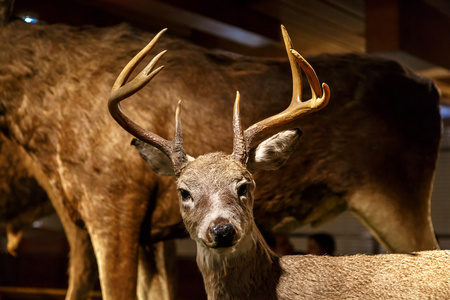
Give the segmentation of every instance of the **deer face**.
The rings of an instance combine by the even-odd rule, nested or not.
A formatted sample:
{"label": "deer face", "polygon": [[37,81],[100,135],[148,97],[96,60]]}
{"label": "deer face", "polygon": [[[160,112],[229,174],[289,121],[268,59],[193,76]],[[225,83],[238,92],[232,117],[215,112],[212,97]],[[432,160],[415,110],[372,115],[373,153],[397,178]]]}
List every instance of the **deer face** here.
{"label": "deer face", "polygon": [[228,155],[220,153],[213,153],[198,157],[197,159],[188,163],[181,172],[177,181],[180,209],[185,225],[192,239],[208,247],[221,251],[237,244],[253,224],[253,193],[255,186],[252,175],[242,164]]}
{"label": "deer face", "polygon": [[[287,130],[274,135],[250,150],[246,167],[232,155],[228,155],[221,153],[212,153],[200,156],[196,159],[188,156],[188,160],[176,175],[180,210],[185,225],[190,235],[197,243],[220,253],[228,249],[232,249],[244,239],[254,223],[253,216],[253,211],[255,183],[251,174],[264,169],[268,170],[278,168],[284,163],[295,148],[301,137],[301,130]],[[175,166],[167,156],[151,145],[139,140],[134,140],[133,145],[137,147],[141,155],[154,171],[160,175],[175,175]]]}

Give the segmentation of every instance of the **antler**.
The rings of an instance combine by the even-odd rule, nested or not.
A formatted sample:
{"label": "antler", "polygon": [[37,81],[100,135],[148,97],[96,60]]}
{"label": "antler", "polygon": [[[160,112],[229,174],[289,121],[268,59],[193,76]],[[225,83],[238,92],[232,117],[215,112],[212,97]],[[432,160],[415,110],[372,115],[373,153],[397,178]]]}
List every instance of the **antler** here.
{"label": "antler", "polygon": [[[269,130],[289,123],[304,115],[321,109],[327,105],[330,97],[330,90],[327,84],[323,83],[321,88],[318,78],[314,70],[306,60],[295,50],[285,27],[281,24],[282,33],[291,68],[293,83],[293,93],[290,105],[283,111],[273,116],[267,118],[251,126],[245,130],[242,137],[236,136],[236,132],[242,129],[235,129],[235,142],[233,154],[236,159],[246,164],[249,149],[254,140],[263,133]],[[302,97],[301,70],[304,71],[311,88],[312,96],[310,100],[302,102]],[[239,109],[235,107],[239,100],[239,96],[237,96],[234,111],[234,127],[240,126],[239,121]]]}
{"label": "antler", "polygon": [[162,35],[168,29],[163,29],[130,61],[120,73],[113,86],[110,98],[108,104],[109,111],[112,116],[124,129],[137,138],[159,149],[163,152],[172,160],[176,173],[187,160],[187,157],[183,148],[180,115],[181,100],[176,108],[175,125],[175,137],[171,142],[154,133],[148,131],[139,126],[127,116],[123,112],[120,105],[121,101],[131,96],[142,88],[157,74],[163,69],[163,65],[153,70],[158,60],[167,52],[165,50],[156,55],[146,67],[133,79],[129,83],[125,83],[135,68],[152,49]]}

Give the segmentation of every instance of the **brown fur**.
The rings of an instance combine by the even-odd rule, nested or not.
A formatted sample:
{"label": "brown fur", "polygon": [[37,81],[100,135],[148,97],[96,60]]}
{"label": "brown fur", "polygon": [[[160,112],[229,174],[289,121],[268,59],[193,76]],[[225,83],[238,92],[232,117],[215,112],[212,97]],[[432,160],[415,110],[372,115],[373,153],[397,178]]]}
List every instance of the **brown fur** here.
{"label": "brown fur", "polygon": [[[126,62],[151,39],[152,35],[135,30],[123,25],[111,28],[76,28],[65,26],[28,25],[16,22],[0,30],[0,123],[2,132],[29,156],[27,171],[47,193],[62,221],[71,246],[70,288],[68,297],[82,297],[91,284],[94,251],[98,261],[104,298],[132,298],[135,293],[139,242],[146,244],[174,237],[183,232],[173,182],[170,178],[159,178],[149,171],[136,153],[129,148],[130,136],[117,126],[107,113],[106,100],[116,77]],[[305,132],[303,142],[286,166],[275,173],[258,175],[255,180],[261,187],[256,195],[255,218],[264,230],[279,230],[309,223],[317,223],[346,209],[351,209],[389,250],[402,252],[436,247],[429,216],[429,200],[440,134],[439,126],[438,95],[431,82],[410,73],[395,63],[363,56],[348,55],[344,56],[325,56],[310,61],[323,81],[330,85],[333,97],[329,106],[320,113],[307,117],[295,124]],[[268,60],[218,55],[166,35],[154,51],[169,50],[162,61],[166,68],[152,81],[151,86],[134,97],[132,105],[123,104],[124,109],[140,124],[164,137],[173,136],[172,117],[176,102],[183,98],[183,122],[186,151],[194,156],[215,150],[228,151],[231,138],[231,113],[235,90],[241,91],[243,123],[247,125],[283,109],[290,96],[290,76],[288,63],[283,60]]]}
{"label": "brown fur", "polygon": [[0,221],[5,223],[8,236],[8,251],[15,256],[15,251],[19,244],[22,234],[22,230],[30,226],[35,220],[55,212],[45,192],[39,185],[33,175],[27,170],[28,158],[25,151],[12,141],[8,139],[0,132],[0,177],[2,180],[0,182]]}
{"label": "brown fur", "polygon": [[279,292],[279,299],[425,299],[448,299],[450,295],[450,280],[448,266],[450,258],[450,251],[426,251],[407,254],[393,254],[369,256],[359,255],[338,257],[320,256],[285,256],[280,258],[280,267],[285,271],[280,279],[280,283],[277,288]]}

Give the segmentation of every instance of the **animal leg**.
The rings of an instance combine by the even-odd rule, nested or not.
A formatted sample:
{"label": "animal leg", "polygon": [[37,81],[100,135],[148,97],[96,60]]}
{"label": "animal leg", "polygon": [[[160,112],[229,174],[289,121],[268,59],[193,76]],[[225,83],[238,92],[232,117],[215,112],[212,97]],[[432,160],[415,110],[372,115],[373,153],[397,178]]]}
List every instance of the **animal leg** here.
{"label": "animal leg", "polygon": [[66,228],[66,232],[70,248],[69,275],[68,291],[65,300],[83,300],[88,298],[89,291],[93,289],[96,279],[98,275],[96,261],[89,235],[87,231],[77,227],[72,224],[71,228],[69,230],[70,234]]}
{"label": "animal leg", "polygon": [[399,199],[391,199],[397,195],[389,195],[381,190],[373,187],[366,186],[361,188],[350,197],[348,204],[350,210],[372,233],[387,251],[392,252],[402,253],[425,250],[439,249],[434,232],[430,217],[429,199],[415,199],[411,197],[399,197]]}
{"label": "animal leg", "polygon": [[6,224],[7,240],[7,249],[10,254],[14,256],[18,255],[17,254],[16,251],[19,245],[22,238],[23,232],[22,230],[16,231],[11,228],[10,224]]}
{"label": "animal leg", "polygon": [[164,300],[175,299],[174,290],[174,284],[176,277],[176,261],[175,244],[173,240],[163,241],[150,245],[140,247],[139,256],[138,279],[138,299],[159,299]]}
{"label": "animal leg", "polygon": [[84,300],[88,298],[89,293],[93,287],[98,274],[97,271],[95,258],[92,246],[88,232],[75,224],[68,211],[63,205],[64,197],[56,190],[50,190],[52,196],[50,198],[60,220],[66,235],[70,248],[70,252],[68,272],[69,273],[68,288],[65,300]]}
{"label": "animal leg", "polygon": [[[118,203],[116,207],[111,208],[106,206],[86,207],[83,217],[91,239],[97,261],[103,300],[118,299],[136,299],[136,293],[138,268],[138,259],[139,237],[141,223],[145,212],[145,207],[129,207],[128,211],[119,207],[124,207],[125,203],[132,204],[136,204],[136,200],[123,197],[123,203]],[[90,202],[94,205],[103,202],[100,200]]]}

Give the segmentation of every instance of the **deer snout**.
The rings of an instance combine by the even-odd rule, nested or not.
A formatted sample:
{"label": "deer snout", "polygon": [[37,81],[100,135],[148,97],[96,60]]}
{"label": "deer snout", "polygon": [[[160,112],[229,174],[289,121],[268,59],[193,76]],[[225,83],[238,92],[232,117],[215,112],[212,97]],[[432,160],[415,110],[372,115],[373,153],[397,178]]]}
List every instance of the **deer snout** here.
{"label": "deer snout", "polygon": [[236,233],[234,226],[232,224],[228,223],[229,224],[221,225],[216,225],[211,227],[210,230],[211,237],[212,237],[215,243],[215,244],[214,248],[231,247],[233,244],[233,240]]}

